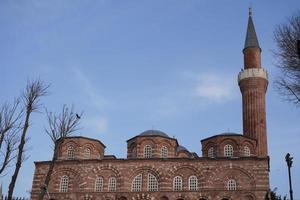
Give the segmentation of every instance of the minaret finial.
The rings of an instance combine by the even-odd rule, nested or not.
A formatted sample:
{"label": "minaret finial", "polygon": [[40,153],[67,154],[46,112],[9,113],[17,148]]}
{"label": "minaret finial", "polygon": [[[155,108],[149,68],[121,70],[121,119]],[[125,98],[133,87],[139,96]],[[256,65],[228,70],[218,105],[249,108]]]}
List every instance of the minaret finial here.
{"label": "minaret finial", "polygon": [[252,6],[250,6],[249,9],[249,17],[252,17]]}

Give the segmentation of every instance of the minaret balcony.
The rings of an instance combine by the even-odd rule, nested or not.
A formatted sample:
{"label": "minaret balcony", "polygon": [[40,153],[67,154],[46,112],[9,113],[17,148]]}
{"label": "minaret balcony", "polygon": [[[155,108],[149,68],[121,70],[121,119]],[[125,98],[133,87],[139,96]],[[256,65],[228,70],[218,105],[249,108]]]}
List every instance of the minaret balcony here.
{"label": "minaret balcony", "polygon": [[243,69],[241,70],[243,71],[239,72],[238,77],[238,82],[239,84],[241,80],[248,78],[256,77],[257,78],[262,78],[268,80],[268,74],[267,70],[266,70],[262,68],[251,68],[247,69]]}

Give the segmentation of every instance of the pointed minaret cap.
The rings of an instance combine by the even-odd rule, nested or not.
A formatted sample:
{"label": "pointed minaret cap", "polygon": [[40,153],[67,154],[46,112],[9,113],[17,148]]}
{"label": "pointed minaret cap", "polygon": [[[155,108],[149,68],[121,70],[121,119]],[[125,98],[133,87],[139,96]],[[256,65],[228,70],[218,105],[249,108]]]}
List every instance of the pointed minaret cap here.
{"label": "pointed minaret cap", "polygon": [[247,30],[246,37],[245,41],[244,50],[247,48],[252,47],[256,47],[260,49],[261,52],[261,49],[259,45],[258,39],[257,38],[255,29],[254,24],[252,18],[252,9],[250,6],[249,10],[249,14]]}

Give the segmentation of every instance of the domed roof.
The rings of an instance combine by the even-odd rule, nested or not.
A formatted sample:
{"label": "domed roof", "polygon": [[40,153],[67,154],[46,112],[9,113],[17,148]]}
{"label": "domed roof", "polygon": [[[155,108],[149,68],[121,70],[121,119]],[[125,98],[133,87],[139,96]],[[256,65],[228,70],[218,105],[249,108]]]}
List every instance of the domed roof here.
{"label": "domed roof", "polygon": [[225,132],[218,135],[228,135],[226,136],[231,135],[242,135],[237,133],[231,132]]}
{"label": "domed roof", "polygon": [[177,148],[177,152],[182,151],[188,151],[186,147],[179,145]]}
{"label": "domed roof", "polygon": [[169,137],[167,134],[161,131],[157,130],[149,130],[145,131],[138,135],[141,136],[156,136]]}
{"label": "domed roof", "polygon": [[235,137],[235,136],[248,137],[246,136],[245,136],[242,134],[231,132],[222,132],[224,133],[217,134],[207,138],[202,139],[201,142],[207,140],[217,137],[227,136],[226,137],[228,136],[229,138],[230,136]]}

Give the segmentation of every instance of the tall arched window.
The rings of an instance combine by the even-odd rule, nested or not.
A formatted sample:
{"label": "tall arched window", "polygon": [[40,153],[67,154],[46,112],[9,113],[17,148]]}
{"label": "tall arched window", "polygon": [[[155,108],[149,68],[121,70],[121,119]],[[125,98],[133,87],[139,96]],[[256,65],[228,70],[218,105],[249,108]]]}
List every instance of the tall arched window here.
{"label": "tall arched window", "polygon": [[103,190],[103,178],[101,177],[97,177],[95,183],[95,192],[102,192]]}
{"label": "tall arched window", "polygon": [[198,188],[198,184],[197,177],[193,175],[194,176],[190,176],[189,179],[189,190],[192,191],[196,191]]}
{"label": "tall arched window", "polygon": [[232,157],[233,155],[233,146],[229,144],[227,144],[226,146],[225,144],[224,151],[224,156],[227,157]]}
{"label": "tall arched window", "polygon": [[91,149],[89,148],[85,148],[84,151],[84,158],[86,159],[90,159],[91,155]]}
{"label": "tall arched window", "polygon": [[132,148],[132,153],[131,151],[132,155],[132,158],[136,158],[137,156],[137,150],[135,146],[133,147]]}
{"label": "tall arched window", "polygon": [[158,191],[158,182],[156,178],[153,174],[148,174],[148,191]]}
{"label": "tall arched window", "polygon": [[208,157],[209,157],[213,158],[214,156],[214,147],[210,147],[208,150]]}
{"label": "tall arched window", "polygon": [[110,177],[109,180],[108,187],[108,191],[111,192],[115,192],[116,190],[116,178],[114,177]]}
{"label": "tall arched window", "polygon": [[144,158],[151,158],[152,156],[152,147],[149,145],[145,145],[144,150]]}
{"label": "tall arched window", "polygon": [[133,180],[132,185],[132,190],[133,192],[137,192],[141,191],[142,185],[142,174],[137,175]]}
{"label": "tall arched window", "polygon": [[67,192],[68,190],[69,181],[69,177],[67,175],[63,175],[61,178],[60,183],[59,192]]}
{"label": "tall arched window", "polygon": [[234,179],[230,179],[229,181],[228,179],[227,186],[227,190],[236,190],[237,185],[235,180]]}
{"label": "tall arched window", "polygon": [[244,156],[249,157],[251,154],[250,148],[248,146],[244,146]]}
{"label": "tall arched window", "polygon": [[181,191],[182,189],[182,177],[178,176],[176,176],[173,181],[173,190],[176,191]]}
{"label": "tall arched window", "polygon": [[163,158],[167,158],[168,156],[168,148],[165,146],[164,145],[161,149],[161,157]]}
{"label": "tall arched window", "polygon": [[75,159],[75,151],[73,146],[69,146],[67,150],[67,159],[71,160],[74,159]]}

